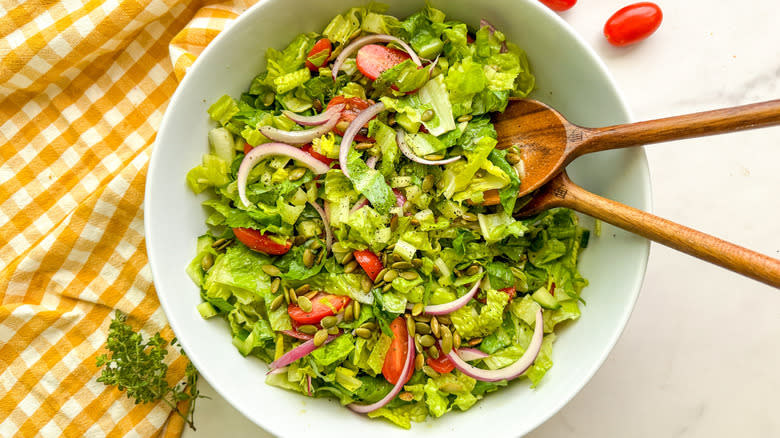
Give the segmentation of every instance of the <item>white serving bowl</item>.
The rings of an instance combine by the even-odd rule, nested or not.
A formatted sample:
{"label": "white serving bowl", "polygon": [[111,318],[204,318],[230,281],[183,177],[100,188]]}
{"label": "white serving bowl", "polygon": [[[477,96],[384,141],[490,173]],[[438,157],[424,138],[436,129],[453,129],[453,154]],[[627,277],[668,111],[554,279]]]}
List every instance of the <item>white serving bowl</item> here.
{"label": "white serving bowl", "polygon": [[[267,366],[256,358],[243,358],[232,344],[228,325],[218,318],[205,322],[196,311],[200,292],[184,272],[195,252],[196,237],[204,233],[206,213],[200,203],[206,196],[195,196],[185,184],[185,176],[207,150],[207,133],[212,125],[206,108],[223,94],[238,96],[265,67],[264,53],[267,47],[284,48],[297,33],[322,30],[332,17],[364,2],[352,0],[263,0],[251,8],[207,47],[176,90],[160,127],[149,168],[145,204],[145,229],[148,255],[157,292],[171,326],[202,376],[229,402],[258,425],[278,436],[371,437],[423,434],[428,437],[490,433],[491,437],[524,435],[553,415],[584,386],[608,355],[627,322],[641,287],[650,245],[646,240],[606,225],[600,237],[592,236],[581,258],[581,272],[591,283],[583,292],[582,318],[561,330],[554,348],[554,365],[537,389],[531,389],[527,380],[488,395],[467,412],[456,412],[415,425],[406,433],[384,420],[372,420],[349,411],[333,400],[313,399],[264,384]],[[479,2],[464,0],[434,1],[448,16],[476,27],[481,18],[487,19],[527,52],[538,83],[533,97],[546,102],[577,124],[599,126],[629,121],[630,114],[615,84],[598,56],[555,14],[535,0],[486,0]],[[573,181],[594,192],[648,211],[650,207],[650,184],[646,159],[642,148],[597,153],[580,158],[567,169]],[[425,4],[417,0],[390,1],[389,13],[404,18]]]}

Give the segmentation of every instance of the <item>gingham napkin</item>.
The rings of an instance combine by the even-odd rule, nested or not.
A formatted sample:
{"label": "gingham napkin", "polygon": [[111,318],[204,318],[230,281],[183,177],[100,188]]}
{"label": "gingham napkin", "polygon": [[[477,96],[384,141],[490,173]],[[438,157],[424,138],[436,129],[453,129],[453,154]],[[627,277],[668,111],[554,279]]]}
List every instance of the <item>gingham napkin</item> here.
{"label": "gingham napkin", "polygon": [[[128,321],[148,335],[158,331],[168,340],[173,337],[155,294],[146,255],[143,230],[143,199],[145,178],[153,140],[171,94],[197,55],[226,26],[253,2],[248,0],[211,4],[173,0],[64,0],[57,2],[3,0],[0,4],[0,437],[29,436],[62,437],[140,436],[180,436],[183,424],[164,403],[136,405],[121,392],[97,382],[96,356],[102,353],[114,308],[131,315]],[[174,381],[182,378],[186,359],[173,352],[169,371]]]}

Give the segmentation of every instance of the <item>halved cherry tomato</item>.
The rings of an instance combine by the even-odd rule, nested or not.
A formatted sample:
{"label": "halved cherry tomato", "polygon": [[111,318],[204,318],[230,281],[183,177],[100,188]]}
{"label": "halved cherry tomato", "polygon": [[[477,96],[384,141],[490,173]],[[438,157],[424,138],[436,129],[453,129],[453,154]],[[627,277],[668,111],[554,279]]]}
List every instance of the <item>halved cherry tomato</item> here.
{"label": "halved cherry tomato", "polygon": [[663,15],[659,6],[650,2],[641,2],[629,5],[619,10],[608,19],[604,27],[604,34],[609,43],[615,46],[624,46],[638,42],[648,37],[658,29],[663,19]]}
{"label": "halved cherry tomato", "polygon": [[[399,316],[391,322],[390,327],[394,336],[392,340],[383,365],[382,373],[388,382],[395,384],[398,382],[401,376],[409,348],[415,348],[408,343],[408,335],[405,318]],[[410,379],[413,373],[410,372],[404,384]],[[414,351],[413,353],[412,360],[414,359]]]}
{"label": "halved cherry tomato", "polygon": [[318,324],[324,317],[334,315],[351,302],[350,298],[345,296],[333,295],[321,293],[316,295],[310,300],[312,304],[312,310],[309,312],[305,312],[298,306],[292,303],[288,305],[288,313],[292,320],[299,325]]}
{"label": "halved cherry tomato", "polygon": [[[328,38],[322,38],[317,41],[307,55],[306,66],[309,70],[314,71],[318,71],[319,68],[327,64],[329,58],[332,52],[332,45]],[[316,65],[308,59],[321,54],[323,51],[328,53],[321,55],[323,60],[317,63],[320,65]]]}
{"label": "halved cherry tomato", "polygon": [[516,290],[514,286],[511,286],[506,288],[500,289],[498,290],[501,292],[507,293],[509,295],[510,299],[514,298],[516,293]]}
{"label": "halved cherry tomato", "polygon": [[376,254],[369,250],[357,250],[353,252],[355,259],[360,265],[373,282],[379,273],[384,268],[380,259]]}
{"label": "halved cherry tomato", "polygon": [[337,160],[329,158],[313,150],[312,144],[305,144],[301,149],[316,159],[328,165]]}
{"label": "halved cherry tomato", "polygon": [[249,143],[245,142],[244,149],[244,153],[245,155],[249,153],[253,148]]}
{"label": "halved cherry tomato", "polygon": [[[344,129],[338,125],[343,125],[344,122],[349,123],[363,110],[374,104],[374,101],[366,100],[356,97],[344,98],[346,97],[340,95],[332,98],[327,105],[328,108],[335,105],[344,104],[345,106],[344,110],[342,111],[340,121],[333,130],[340,135],[344,135]],[[362,134],[358,133],[355,137],[355,141],[373,141],[373,139]]]}
{"label": "halved cherry tomato", "polygon": [[539,0],[544,4],[551,9],[555,11],[565,11],[571,8],[576,4],[577,0]]}
{"label": "halved cherry tomato", "polygon": [[292,245],[292,241],[289,239],[283,244],[278,242],[270,237],[271,233],[262,234],[260,231],[248,228],[232,228],[233,232],[236,238],[242,243],[253,250],[271,255],[279,255],[287,253],[290,249]]}
{"label": "halved cherry tomato", "polygon": [[439,356],[436,360],[429,356],[426,360],[426,363],[432,368],[439,373],[443,374],[451,372],[455,368],[449,357],[442,352],[441,348],[437,344],[437,348],[439,351]]}
{"label": "halved cherry tomato", "polygon": [[553,281],[551,284],[550,290],[550,294],[554,296],[555,287],[555,283]]}
{"label": "halved cherry tomato", "polygon": [[360,48],[356,56],[356,64],[359,71],[365,76],[372,80],[376,80],[383,72],[399,64],[407,59],[410,59],[410,55],[401,50],[385,46],[374,44],[369,44]]}

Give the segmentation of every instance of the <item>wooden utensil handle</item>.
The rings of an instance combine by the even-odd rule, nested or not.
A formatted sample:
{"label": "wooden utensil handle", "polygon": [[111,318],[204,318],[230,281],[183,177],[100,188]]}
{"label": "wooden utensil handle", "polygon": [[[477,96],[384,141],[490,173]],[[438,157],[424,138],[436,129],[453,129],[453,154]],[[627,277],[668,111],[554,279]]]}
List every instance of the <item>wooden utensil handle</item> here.
{"label": "wooden utensil handle", "polygon": [[737,131],[770,126],[780,124],[780,99],[763,102],[685,115],[601,128],[582,128],[582,141],[577,143],[573,151],[576,156],[592,152],[661,142]]}
{"label": "wooden utensil handle", "polygon": [[648,213],[634,208],[599,196],[589,192],[576,185],[566,178],[564,182],[558,189],[556,195],[559,199],[558,205],[568,207],[649,239],[775,287],[780,288],[780,260],[775,259]]}

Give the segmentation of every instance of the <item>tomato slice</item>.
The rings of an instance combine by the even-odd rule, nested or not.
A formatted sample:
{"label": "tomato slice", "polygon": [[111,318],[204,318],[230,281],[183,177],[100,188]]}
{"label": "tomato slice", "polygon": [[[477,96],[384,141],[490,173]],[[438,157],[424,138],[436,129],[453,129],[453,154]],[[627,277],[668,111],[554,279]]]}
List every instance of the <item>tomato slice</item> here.
{"label": "tomato slice", "polygon": [[[394,384],[398,383],[401,376],[406,359],[407,353],[409,348],[415,348],[408,343],[408,335],[405,318],[399,316],[391,322],[390,327],[393,333],[393,338],[382,368],[382,373],[388,382]],[[410,372],[404,384],[406,384],[414,373]],[[412,360],[414,360],[414,351],[412,355]]]}
{"label": "tomato slice", "polygon": [[[350,123],[363,110],[374,104],[374,102],[370,100],[366,100],[356,97],[344,98],[346,97],[340,95],[332,98],[327,105],[328,108],[335,105],[344,104],[345,108],[342,112],[341,117],[339,122],[333,130],[338,134],[343,136],[344,132],[339,125],[343,124],[342,122]],[[360,142],[373,141],[373,139],[362,134],[358,133],[355,137],[355,140]]]}
{"label": "tomato slice", "polygon": [[356,64],[359,71],[365,76],[372,80],[376,80],[383,72],[393,67],[410,58],[410,55],[401,50],[385,46],[374,44],[369,44],[360,48],[356,56]]}
{"label": "tomato slice", "polygon": [[290,249],[293,242],[289,239],[283,244],[271,238],[272,234],[270,233],[263,234],[258,230],[247,228],[232,228],[233,232],[236,238],[242,243],[254,251],[262,252],[271,255],[279,255],[287,253]]}
{"label": "tomato slice", "polygon": [[[332,45],[328,38],[320,38],[314,45],[307,55],[306,66],[310,71],[318,71],[319,68],[327,64],[329,58],[332,52]],[[317,66],[309,60],[311,58],[317,58]]]}
{"label": "tomato slice", "polygon": [[624,46],[638,42],[648,37],[658,29],[661,24],[663,17],[662,11],[658,5],[650,2],[641,2],[629,5],[619,10],[608,19],[604,27],[604,34],[609,43],[615,46]]}
{"label": "tomato slice", "polygon": [[499,291],[506,293],[509,295],[510,299],[514,298],[516,294],[516,290],[514,286],[510,286],[510,287],[499,289]]}
{"label": "tomato slice", "polygon": [[357,250],[353,252],[353,254],[356,260],[373,282],[379,273],[384,268],[380,259],[376,254],[369,250]]}
{"label": "tomato slice", "polygon": [[318,324],[324,317],[334,315],[351,302],[350,297],[321,293],[316,295],[310,300],[312,304],[312,308],[310,312],[305,312],[298,306],[292,303],[288,305],[288,313],[294,323],[299,325]]}
{"label": "tomato slice", "polygon": [[439,373],[443,374],[451,372],[455,368],[454,365],[447,355],[442,352],[440,347],[437,345],[438,350],[439,348],[439,356],[436,360],[429,356],[426,360],[426,363],[432,368]]}
{"label": "tomato slice", "polygon": [[305,144],[301,149],[316,159],[328,165],[338,160],[329,158],[313,150],[312,144]]}
{"label": "tomato slice", "polygon": [[577,0],[539,0],[549,8],[555,11],[565,11],[571,8],[576,4]]}
{"label": "tomato slice", "polygon": [[245,155],[249,153],[253,148],[249,143],[245,142],[244,149],[243,148],[244,152]]}

